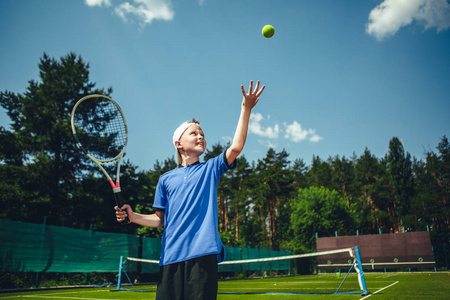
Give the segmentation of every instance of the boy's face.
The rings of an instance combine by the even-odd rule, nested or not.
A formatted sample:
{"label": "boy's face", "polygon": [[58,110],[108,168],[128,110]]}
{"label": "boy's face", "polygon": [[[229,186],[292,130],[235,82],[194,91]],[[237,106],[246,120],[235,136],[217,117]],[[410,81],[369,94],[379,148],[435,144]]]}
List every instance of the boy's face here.
{"label": "boy's face", "polygon": [[204,137],[204,133],[200,127],[196,125],[192,125],[186,129],[186,130],[182,135],[179,140],[179,142],[185,152],[189,153],[193,155],[199,156],[205,152],[206,146],[206,141]]}

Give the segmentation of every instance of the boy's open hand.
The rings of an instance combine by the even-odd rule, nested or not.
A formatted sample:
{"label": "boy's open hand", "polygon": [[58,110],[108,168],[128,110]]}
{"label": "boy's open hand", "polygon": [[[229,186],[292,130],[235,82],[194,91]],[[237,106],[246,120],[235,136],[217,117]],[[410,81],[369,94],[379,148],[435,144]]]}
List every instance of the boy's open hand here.
{"label": "boy's open hand", "polygon": [[242,105],[247,108],[251,109],[258,103],[259,99],[259,97],[265,88],[265,86],[262,86],[259,90],[260,81],[257,81],[257,82],[255,87],[253,91],[253,79],[252,81],[251,79],[249,89],[247,94],[242,84],[241,88],[243,96],[243,101]]}

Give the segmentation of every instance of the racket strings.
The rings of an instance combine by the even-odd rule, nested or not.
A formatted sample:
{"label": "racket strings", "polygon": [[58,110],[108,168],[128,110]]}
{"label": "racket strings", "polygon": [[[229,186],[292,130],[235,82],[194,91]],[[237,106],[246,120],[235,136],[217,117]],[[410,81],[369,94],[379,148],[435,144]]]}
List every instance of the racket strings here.
{"label": "racket strings", "polygon": [[80,104],[75,115],[74,121],[76,128],[76,132],[79,142],[86,152],[97,159],[106,161],[114,159],[119,155],[126,145],[127,141],[127,130],[125,121],[122,114],[117,106],[111,101],[100,98],[91,98]]}

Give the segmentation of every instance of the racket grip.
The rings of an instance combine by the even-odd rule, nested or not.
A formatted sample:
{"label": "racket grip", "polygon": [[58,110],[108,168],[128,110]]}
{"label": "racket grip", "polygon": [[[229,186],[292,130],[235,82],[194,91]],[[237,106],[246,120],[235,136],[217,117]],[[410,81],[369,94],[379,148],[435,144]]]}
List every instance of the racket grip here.
{"label": "racket grip", "polygon": [[[114,196],[116,201],[117,206],[120,208],[124,205],[123,197],[121,192],[119,190],[118,192],[114,192]],[[121,223],[123,225],[129,224],[130,222],[129,217],[128,219],[128,215]]]}

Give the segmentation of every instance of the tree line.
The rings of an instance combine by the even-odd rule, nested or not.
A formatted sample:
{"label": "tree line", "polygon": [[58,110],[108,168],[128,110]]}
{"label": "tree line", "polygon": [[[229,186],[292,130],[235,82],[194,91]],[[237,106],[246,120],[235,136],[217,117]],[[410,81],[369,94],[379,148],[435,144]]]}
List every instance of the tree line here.
{"label": "tree line", "polygon": [[[450,144],[444,135],[434,151],[426,151],[424,160],[418,160],[407,152],[399,138],[393,137],[389,142],[388,153],[379,159],[366,148],[362,155],[349,157],[339,156],[324,158],[315,155],[308,166],[302,158],[292,159],[285,150],[269,149],[263,158],[250,163],[243,155],[237,159],[237,167],[223,176],[218,189],[219,228],[222,239],[227,246],[265,247],[277,250],[286,248],[296,253],[315,251],[315,237],[342,235],[389,233],[430,230],[436,258],[443,265],[449,266],[445,260],[449,252]],[[10,128],[0,127],[0,191],[2,207],[0,218],[27,222],[40,223],[47,217],[47,224],[81,229],[136,234],[161,238],[162,228],[145,228],[134,225],[122,226],[117,224],[113,210],[114,200],[109,186],[95,165],[76,149],[70,127],[70,112],[77,100],[86,95],[96,93],[111,95],[112,89],[97,88],[89,79],[89,64],[72,52],[56,60],[44,53],[39,63],[39,81],[31,80],[25,92],[21,94],[5,91],[0,91],[0,104],[10,119]],[[125,187],[125,197],[138,213],[151,213],[154,193],[160,175],[176,167],[174,157],[157,162],[151,170],[141,171],[128,159],[122,165],[121,185]],[[219,154],[229,146],[218,143],[205,153],[204,160]]]}

